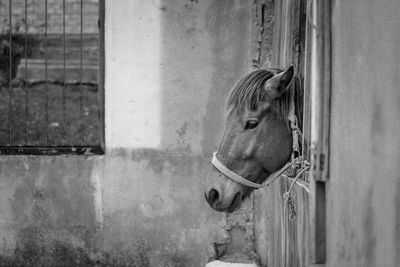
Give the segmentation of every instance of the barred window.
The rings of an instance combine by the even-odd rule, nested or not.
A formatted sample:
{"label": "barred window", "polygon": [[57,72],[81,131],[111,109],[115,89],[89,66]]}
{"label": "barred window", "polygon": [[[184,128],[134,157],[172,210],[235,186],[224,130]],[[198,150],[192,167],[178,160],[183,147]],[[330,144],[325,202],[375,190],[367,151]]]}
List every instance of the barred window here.
{"label": "barred window", "polygon": [[104,58],[103,34],[104,0],[0,0],[0,154],[63,154],[67,153],[84,154],[101,154],[104,150],[103,88]]}

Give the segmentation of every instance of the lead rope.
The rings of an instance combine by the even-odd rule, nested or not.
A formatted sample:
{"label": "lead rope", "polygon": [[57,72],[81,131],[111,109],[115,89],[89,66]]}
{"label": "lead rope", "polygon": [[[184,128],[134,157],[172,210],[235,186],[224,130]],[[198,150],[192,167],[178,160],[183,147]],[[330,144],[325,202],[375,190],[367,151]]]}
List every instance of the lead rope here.
{"label": "lead rope", "polygon": [[290,262],[290,256],[288,252],[290,250],[289,235],[290,230],[289,227],[289,222],[295,218],[296,214],[296,207],[294,199],[294,195],[293,192],[294,186],[302,176],[305,171],[309,170],[309,163],[306,161],[302,161],[303,163],[301,169],[291,183],[289,188],[282,196],[284,201],[282,221],[283,225],[281,229],[282,231],[282,240],[285,240],[282,243],[282,250],[283,254],[282,260],[285,263],[281,266],[289,266]]}
{"label": "lead rope", "polygon": [[[300,169],[298,165],[292,169],[291,177],[295,176],[289,188],[282,196],[284,202],[282,219],[283,227],[281,228],[282,234],[282,251],[283,255],[282,260],[282,266],[290,266],[290,256],[288,252],[290,250],[289,235],[290,231],[289,226],[289,220],[292,222],[296,215],[296,207],[294,199],[293,189],[295,184],[299,184],[300,186],[299,180],[302,176],[305,171],[309,170],[310,165],[300,154],[303,150],[304,142],[304,138],[301,131],[298,126],[298,122],[297,118],[295,114],[295,101],[294,96],[295,94],[294,90],[290,90],[290,103],[288,116],[292,133],[293,146],[292,149],[292,162],[296,160],[300,160]],[[302,151],[300,152],[299,138],[301,141],[301,145]],[[296,175],[296,170],[298,171]],[[305,188],[308,192],[306,186]]]}
{"label": "lead rope", "polygon": [[[297,117],[295,113],[295,94],[296,84],[294,84],[293,89],[294,90],[290,90],[290,102],[288,116],[288,120],[290,121],[290,125],[292,133],[292,162],[296,159],[300,159],[300,163],[301,169],[296,173],[296,169],[298,170],[298,168],[295,168],[293,170],[292,176],[296,176],[295,177],[289,188],[287,192],[283,194],[283,198],[285,202],[285,207],[288,206],[289,208],[289,217],[292,221],[296,215],[295,205],[292,192],[294,186],[305,171],[309,169],[309,165],[303,158],[300,154],[300,144],[299,146],[300,139],[303,141],[302,133],[298,126],[298,122]],[[303,149],[303,142],[302,144],[301,144]]]}
{"label": "lead rope", "polygon": [[305,164],[296,176],[292,182],[288,190],[282,196],[285,202],[285,207],[288,206],[289,208],[289,219],[292,220],[293,220],[296,215],[296,209],[293,198],[294,198],[293,190],[294,186],[305,171],[309,170],[309,166],[308,162],[304,161]]}

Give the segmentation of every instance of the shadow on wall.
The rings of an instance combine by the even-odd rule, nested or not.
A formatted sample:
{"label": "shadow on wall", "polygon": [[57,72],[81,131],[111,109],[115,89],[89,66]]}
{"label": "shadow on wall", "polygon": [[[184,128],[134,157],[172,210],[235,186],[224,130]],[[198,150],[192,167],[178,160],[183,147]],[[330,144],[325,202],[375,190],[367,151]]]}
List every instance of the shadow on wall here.
{"label": "shadow on wall", "polygon": [[223,127],[224,104],[230,90],[238,78],[249,70],[250,48],[250,24],[252,3],[245,1],[216,0],[212,1],[181,1],[163,0],[160,7],[162,20],[161,19],[162,48],[161,55],[162,59],[161,74],[162,94],[161,119],[162,125],[161,144],[163,149],[171,149],[189,153],[200,154],[210,157],[214,150]]}

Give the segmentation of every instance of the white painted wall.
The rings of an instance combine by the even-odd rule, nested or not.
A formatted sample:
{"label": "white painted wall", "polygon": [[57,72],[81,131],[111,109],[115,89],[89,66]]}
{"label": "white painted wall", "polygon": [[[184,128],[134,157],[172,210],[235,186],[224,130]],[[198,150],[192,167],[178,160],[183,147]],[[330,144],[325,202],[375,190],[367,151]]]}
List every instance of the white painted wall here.
{"label": "white painted wall", "polygon": [[105,74],[105,136],[107,148],[119,147],[130,148],[157,148],[160,143],[160,53],[160,12],[158,0],[147,1],[143,0],[133,1],[106,1],[105,16],[105,59],[106,63]]}

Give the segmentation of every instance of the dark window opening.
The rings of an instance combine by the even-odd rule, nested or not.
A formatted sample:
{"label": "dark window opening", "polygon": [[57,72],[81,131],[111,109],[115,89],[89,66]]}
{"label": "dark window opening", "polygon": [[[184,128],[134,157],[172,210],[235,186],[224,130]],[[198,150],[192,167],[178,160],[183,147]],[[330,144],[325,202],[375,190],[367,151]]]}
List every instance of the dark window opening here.
{"label": "dark window opening", "polygon": [[0,0],[0,154],[7,154],[100,154],[104,152],[103,101],[104,51],[103,41],[104,1],[98,0]]}

